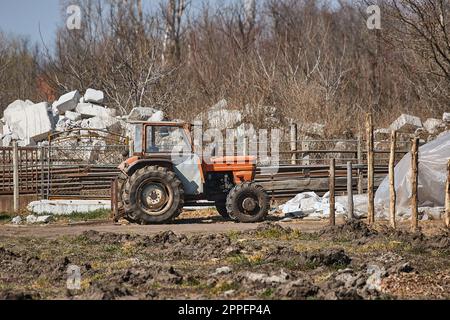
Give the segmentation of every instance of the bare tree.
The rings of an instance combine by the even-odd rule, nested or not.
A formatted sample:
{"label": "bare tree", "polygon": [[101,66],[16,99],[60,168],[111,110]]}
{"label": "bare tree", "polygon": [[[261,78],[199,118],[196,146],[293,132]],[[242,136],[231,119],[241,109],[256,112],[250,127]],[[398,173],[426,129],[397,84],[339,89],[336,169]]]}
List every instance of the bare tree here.
{"label": "bare tree", "polygon": [[37,80],[39,75],[38,62],[39,50],[30,48],[28,41],[22,38],[6,36],[0,30],[0,111],[2,115],[5,108],[13,101],[17,99],[24,99],[37,100],[45,98],[44,96],[39,94]]}
{"label": "bare tree", "polygon": [[[402,112],[413,113],[422,117],[440,117],[450,101],[448,17],[449,5],[447,0],[378,0],[382,10],[382,29],[377,32],[366,29],[367,0],[354,0],[330,3],[317,0],[238,0],[231,2],[204,2],[203,7],[190,10],[190,0],[163,0],[158,12],[147,11],[141,0],[113,1],[77,0],[83,11],[82,30],[68,30],[62,26],[58,32],[54,54],[48,54],[44,60],[28,49],[22,53],[20,47],[0,46],[0,70],[8,75],[1,74],[0,95],[5,101],[32,91],[36,77],[41,78],[59,93],[74,89],[85,90],[88,86],[105,90],[108,105],[126,113],[135,106],[156,106],[164,110],[170,117],[190,120],[219,100],[226,98],[230,108],[250,110],[248,120],[258,127],[273,125],[265,122],[268,110],[277,110],[275,116],[282,121],[319,122],[327,124],[327,133],[335,135],[363,126],[366,111],[373,111],[379,125],[387,125]],[[18,79],[21,72],[26,74],[22,84],[8,79]]]}
{"label": "bare tree", "polygon": [[168,59],[172,59],[176,62],[179,62],[181,58],[181,46],[182,26],[182,22],[183,16],[190,2],[186,0],[167,0],[167,3],[162,3],[161,5],[163,16],[165,20],[165,30],[163,44],[163,50],[162,59],[164,65]]}
{"label": "bare tree", "polygon": [[394,19],[400,23],[396,29],[400,37],[398,39],[401,44],[406,48],[410,49],[419,54],[424,58],[433,62],[429,72],[440,77],[444,77],[450,82],[450,6],[449,0],[429,0],[425,1],[417,0],[386,0]]}

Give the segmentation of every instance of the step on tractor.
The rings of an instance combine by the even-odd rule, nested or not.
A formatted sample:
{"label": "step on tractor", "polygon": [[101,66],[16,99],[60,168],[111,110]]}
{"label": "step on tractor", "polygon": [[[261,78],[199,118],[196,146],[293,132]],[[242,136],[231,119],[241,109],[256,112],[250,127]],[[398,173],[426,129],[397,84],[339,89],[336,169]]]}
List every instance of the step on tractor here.
{"label": "step on tractor", "polygon": [[263,221],[269,212],[270,200],[263,187],[254,182],[256,167],[256,157],[246,156],[205,157],[195,152],[193,140],[192,125],[187,123],[165,122],[133,122],[129,124],[134,128],[133,143],[128,154],[129,158],[119,166],[121,172],[116,181],[113,193],[113,208],[115,221],[124,218],[133,223],[148,224],[168,223],[180,215],[184,206],[196,206],[200,203],[207,203],[214,204],[219,214],[225,218],[246,223]]}

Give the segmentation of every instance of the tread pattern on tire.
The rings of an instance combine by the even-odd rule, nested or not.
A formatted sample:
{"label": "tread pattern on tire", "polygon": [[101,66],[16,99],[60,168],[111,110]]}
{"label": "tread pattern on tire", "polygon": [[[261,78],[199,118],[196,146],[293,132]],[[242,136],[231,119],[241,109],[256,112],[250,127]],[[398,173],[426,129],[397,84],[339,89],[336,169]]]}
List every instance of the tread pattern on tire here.
{"label": "tread pattern on tire", "polygon": [[[245,182],[234,187],[230,192],[227,197],[226,206],[228,213],[233,220],[240,222],[249,223],[262,221],[267,215],[270,208],[270,201],[269,197],[263,187],[257,184],[250,182]],[[236,198],[243,192],[251,192],[258,196],[259,203],[260,209],[259,213],[253,216],[247,215],[237,211],[236,204]]]}
{"label": "tread pattern on tire", "polygon": [[231,219],[231,218],[228,212],[226,204],[226,201],[217,202],[216,200],[215,206],[217,211],[223,218],[227,220]]}
{"label": "tread pattern on tire", "polygon": [[124,203],[122,200],[123,189],[125,185],[127,180],[129,177],[125,173],[121,172],[118,177],[117,180],[118,183],[117,188],[117,193],[118,197],[117,201],[118,205],[118,212],[119,216],[114,216],[113,218],[116,222],[124,216]]}
{"label": "tread pattern on tire", "polygon": [[[184,190],[181,181],[176,177],[175,173],[164,167],[154,166],[148,166],[136,171],[132,176],[127,179],[122,191],[123,206],[125,214],[125,218],[131,222],[143,224],[154,224],[170,222],[181,214],[184,204]],[[164,214],[156,216],[151,216],[142,211],[137,204],[137,187],[142,181],[153,177],[162,180],[173,190],[173,204]]]}

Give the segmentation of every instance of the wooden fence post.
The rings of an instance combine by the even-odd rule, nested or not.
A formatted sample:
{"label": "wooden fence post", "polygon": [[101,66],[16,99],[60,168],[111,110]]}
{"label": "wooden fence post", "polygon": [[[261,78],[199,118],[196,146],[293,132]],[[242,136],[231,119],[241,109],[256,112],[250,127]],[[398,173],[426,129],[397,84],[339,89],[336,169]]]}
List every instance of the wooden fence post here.
{"label": "wooden fence post", "polygon": [[[358,135],[357,144],[357,153],[358,165],[362,165],[363,161],[362,152],[362,145],[361,134]],[[358,190],[358,194],[363,194],[363,170],[360,168],[358,168],[358,182],[357,180],[358,185],[357,186]]]}
{"label": "wooden fence post", "polygon": [[354,216],[354,206],[353,195],[352,166],[352,162],[350,161],[348,162],[347,163],[347,186],[348,202],[347,206],[348,214],[348,219],[352,221],[355,217]]}
{"label": "wooden fence post", "polygon": [[290,129],[290,148],[292,152],[291,160],[291,164],[296,166],[297,162],[297,125],[295,124],[291,124]]}
{"label": "wooden fence post", "polygon": [[[311,163],[311,156],[308,151],[310,150],[310,146],[311,142],[309,141],[302,141],[302,152],[303,150],[302,157],[302,164],[305,166],[309,166]],[[309,137],[308,139],[310,139]]]}
{"label": "wooden fence post", "polygon": [[418,197],[417,193],[418,181],[418,154],[419,138],[414,138],[411,151],[411,188],[412,192],[411,203],[411,228],[413,232],[417,231],[418,227]]}
{"label": "wooden fence post", "polygon": [[13,194],[13,208],[15,213],[19,212],[19,196],[20,198],[19,191],[19,158],[18,145],[17,141],[13,141]]}
{"label": "wooden fence post", "polygon": [[45,164],[45,148],[46,147],[42,146],[40,148],[41,165],[41,169],[40,171],[41,179],[40,194],[41,200],[44,200],[45,195],[44,191],[44,187],[45,171],[44,172]]}
{"label": "wooden fence post", "polygon": [[374,202],[374,152],[373,147],[374,149],[373,132],[373,117],[371,113],[369,113],[366,120],[367,140],[367,158],[368,170],[367,174],[368,192],[368,223],[372,225],[375,221]]}
{"label": "wooden fence post", "polygon": [[447,171],[448,172],[447,175],[448,175],[446,187],[446,192],[445,211],[445,219],[444,217],[445,224],[447,228],[450,228],[450,159],[448,160]]}
{"label": "wooden fence post", "polygon": [[390,223],[392,228],[396,229],[396,201],[395,178],[395,163],[396,141],[396,137],[397,133],[394,129],[391,133],[390,157],[389,160],[389,175],[390,197]]}
{"label": "wooden fence post", "polygon": [[334,226],[336,222],[335,217],[335,159],[331,159],[330,163],[329,176],[329,188],[330,196],[329,200],[330,210],[330,215],[329,217],[330,221],[330,225]]}
{"label": "wooden fence post", "polygon": [[245,136],[243,138],[243,156],[248,156],[249,154],[249,138]]}

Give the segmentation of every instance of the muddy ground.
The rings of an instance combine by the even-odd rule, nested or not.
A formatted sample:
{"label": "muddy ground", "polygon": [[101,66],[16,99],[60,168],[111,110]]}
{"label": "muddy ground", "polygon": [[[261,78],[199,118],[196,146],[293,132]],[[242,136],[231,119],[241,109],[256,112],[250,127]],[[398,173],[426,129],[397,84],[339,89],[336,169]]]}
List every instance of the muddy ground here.
{"label": "muddy ground", "polygon": [[[382,224],[373,229],[359,221],[337,226],[302,230],[301,222],[292,225],[273,222],[260,224],[245,230],[228,230],[221,232],[174,232],[167,230],[149,234],[124,232],[101,232],[88,225],[81,231],[73,235],[42,237],[34,237],[29,234],[18,236],[0,233],[0,299],[245,299],[450,299],[450,242],[449,233],[440,228],[440,224],[426,225],[426,234],[391,230]],[[68,269],[72,265],[79,266],[81,273],[81,289],[67,290]]]}

